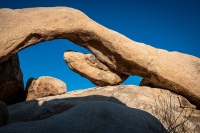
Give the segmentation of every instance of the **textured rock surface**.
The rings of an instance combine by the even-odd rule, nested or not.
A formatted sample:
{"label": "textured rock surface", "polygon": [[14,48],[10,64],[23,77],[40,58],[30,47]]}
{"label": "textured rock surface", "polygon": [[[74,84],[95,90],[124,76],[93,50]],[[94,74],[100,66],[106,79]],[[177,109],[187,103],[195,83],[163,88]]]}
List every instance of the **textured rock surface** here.
{"label": "textured rock surface", "polygon": [[59,95],[67,92],[66,84],[62,81],[56,78],[55,78],[48,76],[43,76],[36,79],[30,78],[27,82],[26,88],[25,92],[26,90],[26,101],[31,100],[32,100],[43,97],[48,96]]}
{"label": "textured rock surface", "polygon": [[84,54],[77,52],[76,52],[69,51],[64,53],[64,58],[70,68],[74,71],[78,73],[82,76],[87,78],[93,83],[99,86],[114,85],[120,84],[122,82],[126,79],[127,79],[128,76],[120,73],[116,71],[109,68],[95,58],[96,57],[90,54]]}
{"label": "textured rock surface", "polygon": [[[198,127],[200,123],[200,111],[195,109],[195,106],[191,104],[184,98],[179,95],[174,94],[169,91],[156,88],[143,87],[133,86],[108,86],[106,87],[100,87],[91,89],[83,90],[76,91],[57,96],[46,97],[31,101],[16,104],[8,107],[10,115],[10,119],[9,120],[11,125],[5,126],[5,128],[0,129],[0,131],[10,131],[10,129],[15,128],[15,131],[21,132],[27,127],[26,131],[32,131],[38,128],[38,131],[60,129],[59,127],[66,127],[63,129],[76,130],[80,129],[90,129],[96,127],[96,130],[100,130],[106,129],[114,132],[120,126],[121,130],[118,131],[126,131],[127,127],[133,129],[136,127],[142,131],[141,126],[136,125],[132,124],[133,128],[128,124],[137,122],[145,127],[146,122],[142,120],[150,120],[145,118],[144,119],[145,113],[143,112],[147,112],[159,119],[166,128],[178,126],[176,127],[179,128],[179,124],[185,128],[188,132],[199,131]],[[105,101],[114,103],[119,104],[130,107],[129,110],[127,107],[121,108],[122,106],[117,107],[117,106],[110,104],[104,103]],[[128,110],[133,111],[132,113],[125,112]],[[188,120],[181,125],[181,123],[185,120]],[[102,123],[106,123],[103,127]],[[159,123],[156,127],[160,127]],[[57,122],[59,121],[66,121],[64,122]],[[73,122],[74,119],[77,122]],[[42,126],[44,125],[50,125],[48,126]],[[102,103],[97,103],[101,101]],[[67,125],[62,125],[65,123]],[[110,127],[111,124],[113,128]],[[134,118],[131,116],[134,115]],[[138,114],[137,112],[141,112]],[[79,127],[78,129],[75,127]],[[122,127],[126,127],[125,129]]]}
{"label": "textured rock surface", "polygon": [[196,57],[176,52],[170,52],[152,47],[141,43],[135,42],[116,32],[108,29],[100,25],[89,18],[86,15],[79,11],[71,8],[61,7],[55,7],[53,8],[38,8],[14,10],[8,9],[0,9],[0,16],[0,62],[4,62],[12,55],[24,48],[42,41],[55,39],[58,38],[65,38],[75,43],[88,49],[94,53],[97,59],[114,69],[122,73],[129,75],[138,75],[151,81],[153,85],[171,90],[185,97],[200,108],[200,63],[200,59]]}
{"label": "textured rock surface", "polygon": [[0,127],[5,125],[8,124],[9,114],[7,109],[7,105],[2,101],[0,101]]}
{"label": "textured rock surface", "polygon": [[15,55],[14,55],[8,60],[2,63],[0,63],[0,100],[1,100],[8,104],[11,104],[19,102],[24,101],[24,93],[23,76],[20,67],[18,56],[17,54]]}

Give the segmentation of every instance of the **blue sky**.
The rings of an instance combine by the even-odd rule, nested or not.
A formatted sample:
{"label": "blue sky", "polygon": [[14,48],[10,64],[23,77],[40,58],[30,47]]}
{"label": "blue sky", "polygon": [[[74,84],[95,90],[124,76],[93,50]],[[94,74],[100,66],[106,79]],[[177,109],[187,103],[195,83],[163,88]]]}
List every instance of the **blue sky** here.
{"label": "blue sky", "polygon": [[[113,30],[117,31],[133,40],[145,43],[158,48],[165,49],[169,51],[178,51],[200,57],[200,1],[198,0],[0,0],[0,8],[13,8],[11,9],[34,7],[42,7],[65,6],[75,8],[80,10],[97,22]],[[96,86],[89,81],[70,70],[63,59],[63,53],[67,50],[72,50],[85,53],[89,53],[89,51],[74,44],[66,40],[54,40],[41,43],[30,47],[20,52],[19,53],[20,62],[24,77],[25,84],[30,77],[37,78],[41,76],[52,76],[63,80],[67,85],[68,91],[87,88]],[[131,76],[124,84],[131,84],[138,85],[140,80],[138,77]]]}

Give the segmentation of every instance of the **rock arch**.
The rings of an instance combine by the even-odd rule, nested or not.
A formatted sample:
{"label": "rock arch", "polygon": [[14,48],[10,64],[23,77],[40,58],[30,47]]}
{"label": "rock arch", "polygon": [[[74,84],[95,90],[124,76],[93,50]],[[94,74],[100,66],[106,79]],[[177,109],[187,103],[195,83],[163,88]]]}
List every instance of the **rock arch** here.
{"label": "rock arch", "polygon": [[54,7],[52,8],[33,8],[12,10],[10,9],[1,9],[0,12],[0,52],[0,63],[4,62],[19,51],[27,47],[43,41],[59,38],[64,38],[70,40],[76,44],[84,47],[94,53],[97,59],[118,72],[128,75],[138,75],[142,77],[147,81],[155,86],[170,90],[185,97],[193,103],[200,109],[200,73],[199,69],[200,59],[196,57],[176,52],[170,52],[152,47],[144,44],[133,41],[124,36],[97,23],[92,20],[83,13],[75,9],[63,7]]}

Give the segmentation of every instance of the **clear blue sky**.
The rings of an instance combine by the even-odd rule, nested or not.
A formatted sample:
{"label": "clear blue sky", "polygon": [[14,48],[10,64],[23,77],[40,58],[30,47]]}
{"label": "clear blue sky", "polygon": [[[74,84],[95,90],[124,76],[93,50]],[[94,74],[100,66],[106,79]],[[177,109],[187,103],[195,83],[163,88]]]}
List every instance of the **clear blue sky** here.
{"label": "clear blue sky", "polygon": [[[133,40],[145,43],[155,47],[165,49],[171,51],[178,51],[200,57],[200,0],[0,0],[0,8],[10,8],[14,9],[32,7],[42,7],[65,6],[75,8],[80,10],[97,22],[107,27],[123,34]],[[29,77],[37,78],[41,76],[52,76],[63,80],[67,85],[69,91],[91,87],[95,86],[91,82],[75,73],[70,70],[63,59],[63,53],[67,50],[72,50],[86,53],[90,52],[66,40],[55,40],[41,43],[30,47],[20,52],[19,53],[20,62],[24,77],[25,84]],[[131,76],[124,84],[131,84],[138,85],[140,78]]]}

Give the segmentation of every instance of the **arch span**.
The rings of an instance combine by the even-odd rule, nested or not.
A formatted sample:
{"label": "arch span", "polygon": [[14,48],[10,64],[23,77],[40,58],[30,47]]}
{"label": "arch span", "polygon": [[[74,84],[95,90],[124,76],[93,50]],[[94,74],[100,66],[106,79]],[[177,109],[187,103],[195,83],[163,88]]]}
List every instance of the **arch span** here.
{"label": "arch span", "polygon": [[[97,58],[101,61],[115,69],[129,75],[136,74],[145,75],[145,71],[147,71],[145,67],[149,62],[151,58],[149,59],[145,59],[145,55],[151,52],[156,54],[157,50],[152,47],[137,43],[118,33],[114,31],[108,29],[95,22],[79,11],[71,8],[61,7],[55,8],[34,8],[14,10],[8,9],[2,9],[1,12],[2,16],[10,16],[2,18],[2,23],[7,26],[2,28],[0,36],[5,39],[1,40],[0,62],[4,61],[14,54],[25,48],[43,41],[51,40],[59,38],[67,39],[78,45],[86,48],[96,55]],[[142,48],[146,48],[147,46],[149,49],[146,54],[142,54]],[[132,58],[134,57],[132,56],[140,54],[139,59]],[[8,32],[8,28],[12,27],[12,32]],[[133,46],[137,47],[139,46],[142,47],[136,50]],[[126,62],[126,65],[118,65],[124,63]],[[138,60],[141,62],[134,62]],[[12,22],[9,21],[12,20]],[[134,66],[134,68],[131,67]],[[137,71],[134,70],[137,69]]]}

